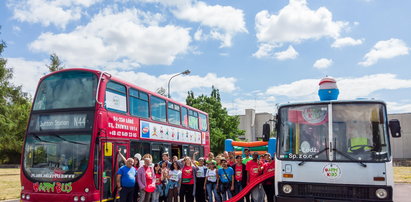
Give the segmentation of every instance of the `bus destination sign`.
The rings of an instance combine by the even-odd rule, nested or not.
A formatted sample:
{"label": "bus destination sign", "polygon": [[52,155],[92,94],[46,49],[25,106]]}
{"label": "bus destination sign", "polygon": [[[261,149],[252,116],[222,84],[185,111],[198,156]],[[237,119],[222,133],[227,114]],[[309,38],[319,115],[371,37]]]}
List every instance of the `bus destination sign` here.
{"label": "bus destination sign", "polygon": [[55,130],[76,129],[84,129],[91,128],[91,126],[90,122],[87,118],[87,114],[83,113],[78,113],[74,114],[49,114],[33,115],[30,122],[30,130],[33,131],[46,131]]}

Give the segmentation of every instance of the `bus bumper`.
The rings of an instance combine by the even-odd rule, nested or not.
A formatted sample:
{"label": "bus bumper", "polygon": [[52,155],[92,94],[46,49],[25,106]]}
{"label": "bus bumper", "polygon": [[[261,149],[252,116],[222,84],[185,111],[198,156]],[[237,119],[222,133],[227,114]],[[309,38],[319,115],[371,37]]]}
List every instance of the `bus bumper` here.
{"label": "bus bumper", "polygon": [[[45,193],[26,193],[28,192],[24,193],[20,194],[20,201],[23,202],[50,202],[54,201],[69,202],[73,201],[73,202],[77,201],[80,202],[85,201],[89,202],[94,201],[99,201],[99,195],[98,193],[94,194],[88,193],[89,194],[81,193],[83,194],[79,193],[77,194],[75,193],[65,194]],[[24,198],[23,199],[23,194],[24,194]],[[83,197],[83,200],[80,199]],[[77,198],[77,200],[74,199]],[[28,198],[26,197],[29,196]]]}
{"label": "bus bumper", "polygon": [[[362,200],[354,199],[350,200],[344,199],[345,200],[337,199],[328,199],[312,198],[308,198],[290,197],[276,196],[275,199],[276,202],[345,202],[349,201],[356,202],[374,202],[377,200]],[[389,202],[394,202],[391,200],[382,200],[380,201]]]}

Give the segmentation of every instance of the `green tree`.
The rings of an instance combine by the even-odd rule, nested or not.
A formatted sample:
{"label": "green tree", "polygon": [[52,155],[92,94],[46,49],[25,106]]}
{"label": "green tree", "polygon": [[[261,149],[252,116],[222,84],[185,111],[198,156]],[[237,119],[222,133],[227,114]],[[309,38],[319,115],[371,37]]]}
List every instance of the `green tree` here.
{"label": "green tree", "polygon": [[7,60],[1,56],[7,44],[2,40],[0,42],[0,144],[0,163],[19,163],[21,150],[31,106],[30,98],[21,91],[21,86],[14,86],[10,81],[13,76],[12,68],[6,68]]}
{"label": "green tree", "polygon": [[54,53],[50,55],[50,65],[46,65],[48,68],[50,72],[58,71],[64,69],[64,66],[62,62],[59,57],[58,57],[56,53]]}
{"label": "green tree", "polygon": [[219,90],[213,87],[212,86],[212,91],[210,96],[202,95],[195,97],[193,92],[189,90],[186,100],[187,105],[194,107],[208,113],[209,117],[210,136],[211,146],[211,150],[215,153],[219,153],[224,151],[224,141],[227,139],[232,139],[236,140],[238,136],[243,135],[244,131],[237,128],[240,122],[238,116],[232,116],[228,115],[226,108],[222,107]]}

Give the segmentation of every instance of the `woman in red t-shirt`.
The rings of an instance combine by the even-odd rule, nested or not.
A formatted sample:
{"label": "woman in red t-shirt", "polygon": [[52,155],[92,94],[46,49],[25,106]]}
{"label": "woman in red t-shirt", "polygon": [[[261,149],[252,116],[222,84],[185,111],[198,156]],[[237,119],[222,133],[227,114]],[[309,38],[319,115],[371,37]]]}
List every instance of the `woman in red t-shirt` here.
{"label": "woman in red t-shirt", "polygon": [[[272,178],[270,178],[264,181],[263,186],[264,189],[267,197],[267,201],[270,202],[274,202],[274,177]],[[275,162],[269,153],[267,153],[265,157],[267,161],[263,166],[263,173],[271,172],[275,172]]]}
{"label": "woman in red t-shirt", "polygon": [[195,164],[193,164],[190,158],[191,157],[185,157],[184,160],[184,165],[182,168],[182,178],[180,192],[180,202],[185,202],[183,201],[192,202],[194,201],[195,186],[196,170]]}
{"label": "woman in red t-shirt", "polygon": [[164,180],[163,173],[159,164],[156,163],[154,166],[155,178],[155,182],[156,188],[152,195],[152,202],[159,202],[159,198],[163,191],[162,181]]}

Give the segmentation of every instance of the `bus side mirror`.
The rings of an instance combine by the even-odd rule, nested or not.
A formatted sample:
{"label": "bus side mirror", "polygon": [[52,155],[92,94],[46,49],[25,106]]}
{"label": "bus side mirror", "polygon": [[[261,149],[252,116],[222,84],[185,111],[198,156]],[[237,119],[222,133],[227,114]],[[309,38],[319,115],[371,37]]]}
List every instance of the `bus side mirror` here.
{"label": "bus side mirror", "polygon": [[401,137],[401,128],[400,123],[398,119],[393,119],[389,121],[389,127],[391,134],[391,135],[393,138],[397,138]]}
{"label": "bus side mirror", "polygon": [[270,124],[266,123],[263,125],[263,141],[268,141],[270,137]]}

